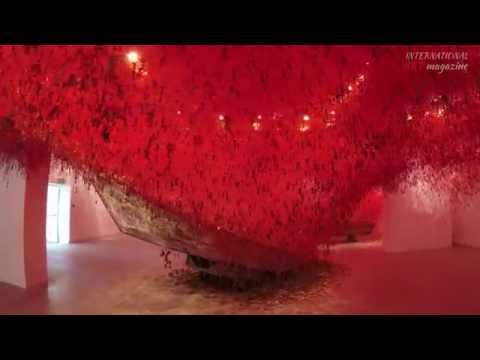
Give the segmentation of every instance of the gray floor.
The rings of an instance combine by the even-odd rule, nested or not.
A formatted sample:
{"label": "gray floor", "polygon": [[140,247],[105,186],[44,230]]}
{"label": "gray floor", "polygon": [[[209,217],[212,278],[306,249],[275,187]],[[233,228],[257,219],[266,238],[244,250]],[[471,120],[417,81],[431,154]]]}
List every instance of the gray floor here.
{"label": "gray floor", "polygon": [[48,288],[27,291],[0,283],[0,313],[7,314],[287,314],[457,314],[480,313],[480,249],[458,247],[446,249],[393,254],[383,253],[379,242],[341,246],[332,249],[326,258],[328,262],[309,272],[285,280],[281,286],[274,285],[247,292],[238,292],[223,290],[200,282],[197,276],[183,269],[184,255],[173,255],[173,269],[166,269],[160,255],[161,249],[141,241],[123,236],[100,241],[66,245],[49,246],[49,271],[50,283]]}

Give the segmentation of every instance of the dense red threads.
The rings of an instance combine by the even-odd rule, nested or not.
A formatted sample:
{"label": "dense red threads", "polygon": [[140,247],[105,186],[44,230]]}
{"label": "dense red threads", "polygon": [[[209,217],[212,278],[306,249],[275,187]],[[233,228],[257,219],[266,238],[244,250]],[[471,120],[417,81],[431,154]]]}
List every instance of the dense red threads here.
{"label": "dense red threads", "polygon": [[[478,182],[480,133],[478,85],[479,71],[478,47],[436,47],[429,51],[468,52],[468,71],[446,71],[440,74],[426,69],[424,62],[406,59],[409,47],[245,46],[0,46],[0,160],[15,159],[22,165],[35,154],[37,146],[49,147],[54,156],[82,174],[99,174],[105,181],[119,181],[155,205],[164,207],[198,224],[220,227],[242,237],[309,257],[318,244],[327,241],[330,234],[350,219],[358,203],[374,188],[394,189],[413,168],[428,165],[436,171],[429,173],[433,180],[445,179],[442,169],[456,174],[456,181],[443,182],[449,189],[467,191]],[[139,53],[139,64],[128,63],[127,53],[133,49]],[[366,207],[367,217],[375,217],[375,209]]]}

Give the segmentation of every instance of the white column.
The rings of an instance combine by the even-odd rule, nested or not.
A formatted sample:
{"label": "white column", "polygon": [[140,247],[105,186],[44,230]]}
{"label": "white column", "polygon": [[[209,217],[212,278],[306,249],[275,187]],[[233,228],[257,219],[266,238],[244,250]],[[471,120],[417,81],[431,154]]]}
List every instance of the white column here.
{"label": "white column", "polygon": [[476,247],[480,246],[480,194],[476,194],[470,198],[463,201],[454,207],[453,216],[453,244]]}
{"label": "white column", "polygon": [[24,288],[28,288],[46,284],[48,280],[47,271],[46,236],[46,205],[49,165],[49,157],[41,155],[37,158],[34,166],[26,170],[25,176],[11,171],[6,177],[0,175],[0,281],[15,285]]}
{"label": "white column", "polygon": [[452,246],[452,220],[450,200],[449,195],[445,193],[439,194],[433,190],[431,186],[425,181],[420,181],[414,186],[409,186],[404,193],[397,192],[392,194],[386,194],[384,207],[385,211],[382,220],[382,225],[384,236],[383,244],[385,251],[389,251],[393,252],[443,248]]}
{"label": "white column", "polygon": [[0,173],[0,281],[22,287],[26,287],[26,282],[24,258],[24,210],[26,183],[25,177],[12,172],[5,176]]}

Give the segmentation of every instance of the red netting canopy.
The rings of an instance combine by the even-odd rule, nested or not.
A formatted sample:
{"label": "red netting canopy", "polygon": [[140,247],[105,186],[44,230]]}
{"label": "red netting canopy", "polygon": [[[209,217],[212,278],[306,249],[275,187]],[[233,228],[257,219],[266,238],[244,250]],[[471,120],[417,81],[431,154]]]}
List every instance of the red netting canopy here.
{"label": "red netting canopy", "polygon": [[0,46],[0,161],[20,168],[34,163],[39,148],[47,149],[56,158],[88,179],[93,173],[104,181],[120,183],[152,205],[164,208],[192,223],[212,226],[258,243],[287,250],[306,259],[314,256],[317,247],[350,218],[357,205],[367,193],[377,188],[393,189],[415,168],[429,167],[428,175],[450,180],[443,185],[456,190],[472,190],[478,180],[480,130],[479,73],[480,48],[449,46],[237,46]]}

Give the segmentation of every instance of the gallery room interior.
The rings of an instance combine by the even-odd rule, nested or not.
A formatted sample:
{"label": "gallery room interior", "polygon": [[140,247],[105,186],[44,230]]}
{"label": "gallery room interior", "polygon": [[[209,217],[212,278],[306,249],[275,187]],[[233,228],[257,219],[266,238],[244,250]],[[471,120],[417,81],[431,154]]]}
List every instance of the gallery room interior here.
{"label": "gallery room interior", "polygon": [[480,46],[239,45],[0,45],[0,310],[0,314],[139,314],[146,315],[197,314],[216,315],[259,314],[480,314],[480,224],[477,217],[480,211]]}

